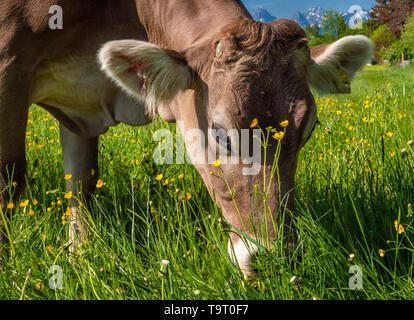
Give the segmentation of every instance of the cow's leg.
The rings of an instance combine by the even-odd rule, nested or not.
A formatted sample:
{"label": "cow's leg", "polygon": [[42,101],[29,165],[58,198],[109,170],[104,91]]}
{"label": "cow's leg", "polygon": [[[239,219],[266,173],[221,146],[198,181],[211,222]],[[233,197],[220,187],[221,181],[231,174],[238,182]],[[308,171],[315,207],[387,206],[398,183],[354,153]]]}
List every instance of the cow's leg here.
{"label": "cow's leg", "polygon": [[[16,202],[20,197],[24,189],[25,183],[26,161],[25,156],[25,129],[27,112],[21,113],[19,118],[1,106],[0,105],[0,204],[3,215],[6,216],[7,204]],[[6,239],[4,221],[0,215],[0,243]]]}
{"label": "cow's leg", "polygon": [[[26,161],[25,154],[25,136],[28,113],[28,86],[27,77],[23,71],[22,73],[12,60],[5,61],[0,58],[0,204],[3,214],[6,214],[7,208],[7,204],[11,202],[16,203],[24,190],[25,182]],[[0,214],[0,241],[6,240],[4,222]],[[10,187],[10,182],[13,182]]]}
{"label": "cow's leg", "polygon": [[[93,192],[95,191],[98,174],[98,137],[94,138],[86,138],[73,133],[60,124],[60,134],[61,144],[63,149],[65,174],[72,176],[66,182],[68,192],[72,191],[73,197],[68,201],[71,208],[69,231],[70,250],[71,252],[81,243],[86,240],[88,233],[88,228],[82,208],[84,204],[87,205]],[[86,203],[82,204],[83,199]]]}

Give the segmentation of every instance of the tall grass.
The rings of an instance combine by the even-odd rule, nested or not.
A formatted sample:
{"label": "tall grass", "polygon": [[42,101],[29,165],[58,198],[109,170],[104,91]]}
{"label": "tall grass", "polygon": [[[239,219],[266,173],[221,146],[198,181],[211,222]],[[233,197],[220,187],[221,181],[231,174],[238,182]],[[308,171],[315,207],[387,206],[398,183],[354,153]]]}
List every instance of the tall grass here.
{"label": "tall grass", "polygon": [[[412,211],[409,207],[414,195],[413,147],[406,144],[414,138],[414,68],[378,68],[370,67],[356,78],[352,95],[317,97],[318,116],[321,123],[315,130],[311,139],[301,152],[297,174],[295,223],[303,245],[297,251],[273,250],[261,252],[254,263],[259,275],[254,281],[245,281],[231,263],[226,252],[229,226],[223,219],[219,208],[213,203],[196,170],[190,165],[157,165],[151,160],[155,144],[152,135],[157,129],[168,128],[175,133],[175,126],[159,120],[150,125],[139,128],[120,126],[111,129],[100,141],[100,160],[101,178],[106,184],[96,192],[88,218],[90,233],[88,240],[78,249],[79,258],[73,261],[67,251],[67,224],[62,224],[62,216],[66,211],[64,175],[57,123],[53,118],[36,106],[32,106],[27,132],[28,186],[22,202],[14,204],[16,208],[14,216],[5,211],[11,242],[0,254],[0,299],[348,299],[413,299],[414,236]],[[362,290],[352,290],[349,286],[349,267],[359,265],[363,273]],[[63,270],[63,289],[49,289],[49,270],[54,264]],[[169,264],[161,264],[161,260],[168,260]]]}

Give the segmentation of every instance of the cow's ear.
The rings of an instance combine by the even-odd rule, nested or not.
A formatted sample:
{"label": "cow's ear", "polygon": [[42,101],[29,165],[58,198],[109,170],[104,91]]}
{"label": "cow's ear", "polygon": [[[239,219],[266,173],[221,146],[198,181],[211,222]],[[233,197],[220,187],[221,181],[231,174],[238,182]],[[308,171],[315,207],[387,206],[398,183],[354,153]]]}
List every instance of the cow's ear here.
{"label": "cow's ear", "polygon": [[311,48],[312,62],[309,69],[309,75],[310,85],[316,89],[319,93],[350,93],[350,82],[357,72],[361,70],[372,58],[373,54],[373,45],[370,39],[361,35],[347,36],[329,45]]}
{"label": "cow's ear", "polygon": [[169,50],[164,50],[153,44],[146,42],[133,40],[109,41],[100,50],[98,56],[102,70],[120,86],[130,94],[139,99],[144,99],[153,114],[155,113],[157,104],[169,102],[175,97],[178,92],[186,90],[192,87],[194,74],[183,55],[177,52]]}

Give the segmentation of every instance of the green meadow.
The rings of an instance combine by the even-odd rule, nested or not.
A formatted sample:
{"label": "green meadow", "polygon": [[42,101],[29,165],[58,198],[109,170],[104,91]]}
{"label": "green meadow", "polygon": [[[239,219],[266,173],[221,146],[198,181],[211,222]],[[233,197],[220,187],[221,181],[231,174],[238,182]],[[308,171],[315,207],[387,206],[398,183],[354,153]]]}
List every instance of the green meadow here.
{"label": "green meadow", "polygon": [[[11,243],[0,252],[0,299],[261,299],[414,299],[413,269],[414,265],[414,213],[411,205],[414,201],[414,134],[414,67],[400,68],[380,65],[367,67],[353,82],[351,95],[316,96],[319,123],[300,155],[296,177],[294,221],[301,244],[295,251],[279,250],[281,239],[275,239],[275,249],[260,252],[254,264],[259,273],[256,279],[245,279],[232,265],[226,252],[229,226],[223,219],[220,210],[211,199],[197,171],[190,165],[155,165],[153,152],[158,143],[153,138],[153,132],[165,127],[175,133],[175,125],[158,120],[147,126],[134,128],[121,125],[112,129],[100,139],[100,184],[87,215],[90,231],[88,239],[77,251],[75,260],[68,254],[67,205],[64,173],[57,120],[37,106],[31,106],[26,136],[28,167],[26,191],[20,203],[14,203],[14,216],[9,208],[4,214]],[[50,285],[60,274],[62,279],[61,288],[52,289]],[[357,288],[350,286],[360,276]],[[13,194],[13,182],[8,191]]]}

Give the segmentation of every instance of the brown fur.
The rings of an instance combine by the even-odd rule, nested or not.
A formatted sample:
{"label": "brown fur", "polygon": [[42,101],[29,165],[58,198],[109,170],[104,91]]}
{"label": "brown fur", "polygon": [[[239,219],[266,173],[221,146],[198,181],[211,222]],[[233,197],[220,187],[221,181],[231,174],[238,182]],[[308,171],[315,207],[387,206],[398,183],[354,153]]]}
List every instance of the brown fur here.
{"label": "brown fur", "polygon": [[299,43],[306,40],[306,35],[302,28],[292,21],[284,19],[277,20],[271,23],[264,23],[248,19],[244,19],[235,23],[224,30],[217,35],[216,41],[220,41],[220,39],[227,39],[232,43],[233,55],[229,62],[235,59],[247,56],[251,57],[251,61],[262,68],[270,68],[275,62],[279,61],[282,57],[294,52]]}
{"label": "brown fur", "polygon": [[311,48],[311,55],[314,59],[321,55],[326,51],[330,44],[324,44],[316,46],[315,46]]}

